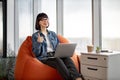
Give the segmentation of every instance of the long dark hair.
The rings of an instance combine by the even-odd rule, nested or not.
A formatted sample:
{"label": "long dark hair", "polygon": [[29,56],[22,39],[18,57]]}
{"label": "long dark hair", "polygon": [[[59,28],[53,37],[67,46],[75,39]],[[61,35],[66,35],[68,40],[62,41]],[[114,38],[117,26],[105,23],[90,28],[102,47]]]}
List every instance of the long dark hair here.
{"label": "long dark hair", "polygon": [[[37,16],[36,20],[35,29],[37,30],[41,30],[41,26],[39,25],[39,21],[43,19],[44,18],[48,18],[47,14],[45,13],[39,13]],[[47,25],[47,27],[48,27],[48,26]]]}

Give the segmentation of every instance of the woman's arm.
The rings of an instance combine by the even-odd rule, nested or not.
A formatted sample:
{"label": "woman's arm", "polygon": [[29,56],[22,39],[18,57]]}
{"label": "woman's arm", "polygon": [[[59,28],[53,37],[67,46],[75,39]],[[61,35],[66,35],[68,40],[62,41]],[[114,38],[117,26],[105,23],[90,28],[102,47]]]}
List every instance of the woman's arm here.
{"label": "woman's arm", "polygon": [[42,42],[38,42],[38,40],[37,42],[38,36],[35,32],[32,36],[32,48],[33,54],[34,52],[36,57],[41,55],[40,52],[41,54]]}

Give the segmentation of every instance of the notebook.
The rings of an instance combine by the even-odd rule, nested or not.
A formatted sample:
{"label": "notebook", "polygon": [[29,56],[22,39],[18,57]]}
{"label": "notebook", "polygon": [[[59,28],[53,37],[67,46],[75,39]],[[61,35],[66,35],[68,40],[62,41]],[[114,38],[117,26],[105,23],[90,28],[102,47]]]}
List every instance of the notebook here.
{"label": "notebook", "polygon": [[56,50],[53,56],[49,58],[62,57],[72,57],[73,55],[77,44],[75,43],[61,43],[57,45]]}

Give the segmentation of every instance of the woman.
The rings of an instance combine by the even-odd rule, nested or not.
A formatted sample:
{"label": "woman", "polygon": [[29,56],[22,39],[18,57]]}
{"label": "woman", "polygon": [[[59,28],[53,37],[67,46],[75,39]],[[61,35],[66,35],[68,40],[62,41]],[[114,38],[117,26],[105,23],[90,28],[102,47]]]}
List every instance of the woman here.
{"label": "woman", "polygon": [[59,39],[58,41],[57,35],[56,33],[47,29],[49,25],[49,22],[47,14],[43,13],[41,13],[37,15],[35,28],[37,29],[35,30],[39,30],[33,34],[32,37],[32,41],[33,45],[32,49],[35,54],[36,58],[45,64],[50,66],[56,69],[57,71],[58,69],[58,71],[63,78],[65,80],[82,80],[81,77],[81,76],[78,72],[76,68],[71,59],[72,58],[67,57],[63,58],[49,58],[47,57],[51,56],[55,54],[53,53],[56,49],[56,48],[59,43]]}

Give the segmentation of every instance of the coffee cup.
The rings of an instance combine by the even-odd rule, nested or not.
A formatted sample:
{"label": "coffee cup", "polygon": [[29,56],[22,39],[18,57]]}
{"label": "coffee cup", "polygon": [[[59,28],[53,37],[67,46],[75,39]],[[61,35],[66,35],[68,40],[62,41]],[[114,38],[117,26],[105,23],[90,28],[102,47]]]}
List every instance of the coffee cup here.
{"label": "coffee cup", "polygon": [[87,45],[87,51],[89,52],[93,52],[93,48],[94,49],[93,45]]}

